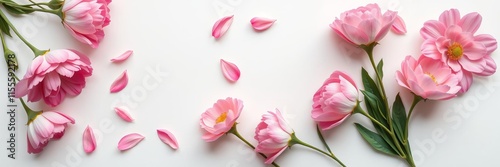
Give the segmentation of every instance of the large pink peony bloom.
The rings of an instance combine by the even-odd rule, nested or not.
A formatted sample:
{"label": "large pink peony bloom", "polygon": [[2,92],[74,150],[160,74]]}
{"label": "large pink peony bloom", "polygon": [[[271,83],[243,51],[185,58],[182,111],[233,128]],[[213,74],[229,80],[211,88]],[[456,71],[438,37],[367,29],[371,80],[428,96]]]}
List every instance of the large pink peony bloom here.
{"label": "large pink peony bloom", "polygon": [[353,44],[358,45],[367,45],[379,41],[386,35],[393,25],[394,22],[397,17],[397,12],[387,11],[382,15],[380,8],[377,4],[367,4],[369,5],[360,7],[344,12],[340,15],[340,19],[336,18],[334,22],[330,26],[337,34],[347,41]]}
{"label": "large pink peony bloom", "polygon": [[487,76],[492,75],[496,70],[496,64],[490,56],[492,52],[496,50],[497,46],[497,42],[495,38],[487,34],[473,35],[479,28],[482,20],[482,16],[475,12],[468,14],[461,18],[458,9],[452,9],[443,12],[439,18],[439,20],[430,20],[426,22],[420,32],[425,41],[424,42],[421,47],[422,52],[424,56],[444,62],[456,73],[464,76],[461,82],[462,88],[461,92],[464,92],[468,90],[472,81],[472,74]]}
{"label": "large pink peony bloom", "polygon": [[64,135],[65,129],[68,123],[75,123],[74,119],[68,116],[58,112],[50,111],[45,112],[37,113],[38,115],[34,119],[29,121],[28,124],[27,136],[28,144],[28,153],[40,153],[43,149],[48,143],[50,139],[59,139]]}
{"label": "large pink peony bloom", "polygon": [[16,86],[15,96],[18,98],[28,95],[28,101],[35,102],[43,99],[45,103],[51,106],[56,106],[60,104],[66,95],[75,96],[80,94],[86,83],[85,78],[92,75],[92,69],[90,60],[83,54],[73,50],[59,49],[61,50],[55,50],[49,51],[42,55],[38,56],[33,60],[24,77]]}
{"label": "large pink peony bloom", "polygon": [[283,117],[279,110],[276,109],[276,112],[269,112],[263,115],[261,121],[258,125],[255,132],[255,139],[259,142],[255,150],[256,151],[267,155],[268,157],[265,162],[267,164],[271,164],[288,146],[289,142],[292,138],[291,137],[294,132],[292,128],[288,124]]}
{"label": "large pink peony bloom", "polygon": [[240,114],[243,108],[243,102],[238,99],[229,97],[225,99],[220,99],[214,104],[212,108],[207,109],[201,116],[200,123],[201,127],[205,132],[202,137],[205,141],[210,142],[217,140],[220,137],[228,132],[232,128]]}
{"label": "large pink peony bloom", "polygon": [[63,16],[63,24],[74,37],[78,40],[89,45],[94,48],[98,47],[100,42],[105,35],[103,29],[105,27],[109,24],[110,20],[109,10],[108,6],[111,0],[65,0],[62,8]]}
{"label": "large pink peony bloom", "polygon": [[401,64],[401,70],[397,71],[397,75],[396,78],[399,85],[408,89],[417,95],[425,99],[438,100],[442,100],[449,99],[455,97],[458,92],[461,88],[459,84],[462,78],[462,76],[454,73],[448,66],[441,62],[436,60],[421,56],[418,61],[411,56],[407,56]]}
{"label": "large pink peony bloom", "polygon": [[313,104],[312,117],[318,124],[321,129],[326,130],[334,127],[340,124],[347,118],[351,115],[352,111],[354,110],[358,103],[358,97],[359,93],[355,83],[348,75],[344,73],[339,71],[334,71],[331,75],[323,84],[320,88],[314,95],[313,99],[314,103]]}

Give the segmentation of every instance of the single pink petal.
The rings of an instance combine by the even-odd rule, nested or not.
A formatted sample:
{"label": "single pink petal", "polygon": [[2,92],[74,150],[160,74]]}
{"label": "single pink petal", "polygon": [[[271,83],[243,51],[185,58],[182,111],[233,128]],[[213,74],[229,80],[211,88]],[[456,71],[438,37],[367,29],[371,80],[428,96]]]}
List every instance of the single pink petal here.
{"label": "single pink petal", "polygon": [[128,122],[132,122],[133,120],[133,119],[129,113],[128,114],[128,109],[124,107],[115,107],[114,109],[117,115],[124,120]]}
{"label": "single pink petal", "polygon": [[91,153],[95,150],[96,146],[96,141],[92,128],[89,126],[88,125],[83,134],[83,148],[86,153]]}
{"label": "single pink petal", "polygon": [[118,148],[120,151],[124,151],[130,149],[135,146],[141,141],[144,139],[144,136],[141,135],[137,133],[132,133],[125,136],[120,140],[118,144]]}
{"label": "single pink petal", "polygon": [[230,16],[227,16],[220,19],[214,24],[212,31],[212,36],[217,39],[224,35],[227,30],[228,30],[232,23],[234,14]]}
{"label": "single pink petal", "polygon": [[391,28],[392,31],[397,34],[402,35],[407,33],[406,26],[404,20],[398,15],[395,19],[393,24]]}
{"label": "single pink petal", "polygon": [[236,82],[240,77],[240,71],[238,67],[234,64],[230,62],[228,62],[222,59],[220,59],[220,63],[222,72],[223,74],[226,79],[232,82]]}
{"label": "single pink petal", "polygon": [[125,70],[112,84],[110,88],[110,92],[113,93],[119,92],[120,91],[125,88],[128,83],[128,79],[127,70]]}
{"label": "single pink petal", "polygon": [[129,50],[125,52],[119,56],[111,59],[112,62],[120,62],[125,60],[129,58],[133,53],[133,51],[131,50]]}
{"label": "single pink petal", "polygon": [[277,19],[272,19],[259,17],[256,17],[252,18],[250,22],[251,22],[252,26],[255,30],[261,31],[265,30],[269,28],[273,25],[276,20]]}
{"label": "single pink petal", "polygon": [[171,148],[176,149],[178,149],[178,143],[175,137],[172,133],[167,130],[163,129],[157,129],[157,133],[160,140],[166,144],[168,144]]}

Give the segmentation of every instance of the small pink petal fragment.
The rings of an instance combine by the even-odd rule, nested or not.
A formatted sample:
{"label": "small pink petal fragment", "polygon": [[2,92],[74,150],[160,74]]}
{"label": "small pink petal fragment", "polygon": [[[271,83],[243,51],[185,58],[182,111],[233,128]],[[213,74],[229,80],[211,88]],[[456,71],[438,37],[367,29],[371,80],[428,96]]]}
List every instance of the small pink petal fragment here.
{"label": "small pink petal fragment", "polygon": [[95,150],[96,146],[96,141],[92,128],[89,126],[87,126],[83,134],[83,148],[86,153],[91,153]]}
{"label": "small pink petal fragment", "polygon": [[121,55],[117,57],[111,59],[111,62],[120,62],[125,60],[129,58],[133,53],[133,51],[131,50],[129,50],[125,52]]}
{"label": "small pink petal fragment", "polygon": [[391,28],[392,31],[397,34],[402,35],[407,33],[406,26],[404,20],[398,15],[395,19],[393,24]]}
{"label": "small pink petal fragment", "polygon": [[172,148],[176,150],[178,149],[178,143],[175,137],[172,133],[167,130],[163,129],[157,129],[157,134],[161,141],[168,145]]}
{"label": "small pink petal fragment", "polygon": [[255,30],[261,31],[265,30],[269,28],[273,25],[276,20],[277,19],[272,19],[259,17],[256,17],[252,18],[250,22],[251,22],[252,26]]}
{"label": "small pink petal fragment", "polygon": [[224,35],[231,25],[233,21],[233,16],[235,15],[230,15],[232,16],[227,16],[220,19],[214,24],[212,31],[212,36],[217,39]]}
{"label": "small pink petal fragment", "polygon": [[144,136],[141,135],[137,133],[132,133],[125,136],[120,140],[118,144],[118,148],[120,151],[124,151],[133,148],[135,146],[144,139]]}
{"label": "small pink petal fragment", "polygon": [[223,74],[226,79],[232,82],[236,82],[240,77],[240,71],[238,67],[234,64],[230,62],[228,62],[222,59],[220,59],[220,63],[222,72]]}
{"label": "small pink petal fragment", "polygon": [[127,108],[125,107],[115,107],[114,109],[117,115],[121,118],[127,122],[133,122],[133,119],[129,113]]}
{"label": "small pink petal fragment", "polygon": [[118,92],[122,90],[126,87],[128,83],[128,79],[127,70],[125,70],[112,84],[110,88],[110,92],[113,93],[114,93]]}

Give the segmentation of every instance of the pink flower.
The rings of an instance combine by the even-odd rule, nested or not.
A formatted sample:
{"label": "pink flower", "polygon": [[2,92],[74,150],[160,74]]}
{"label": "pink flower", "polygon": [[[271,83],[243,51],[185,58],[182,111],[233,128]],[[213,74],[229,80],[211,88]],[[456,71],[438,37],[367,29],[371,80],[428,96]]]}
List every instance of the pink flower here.
{"label": "pink flower", "polygon": [[408,89],[417,95],[425,99],[438,100],[444,100],[449,99],[455,97],[457,93],[461,88],[460,83],[462,76],[456,74],[445,64],[439,61],[434,60],[426,57],[422,55],[417,62],[412,56],[407,56],[401,64],[401,70],[397,72],[396,78],[399,85]]}
{"label": "pink flower", "polygon": [[65,129],[68,123],[75,123],[74,119],[68,116],[58,112],[50,111],[42,112],[37,113],[38,115],[28,122],[27,138],[28,142],[28,153],[40,153],[52,138],[57,139],[61,138],[64,134]]}
{"label": "pink flower", "polygon": [[367,6],[361,7],[344,12],[340,15],[340,19],[336,18],[334,22],[330,26],[338,35],[347,41],[353,44],[358,45],[367,45],[376,42],[380,41],[388,32],[392,28],[393,23],[397,16],[397,12],[387,11],[383,14],[377,4],[368,4]]}
{"label": "pink flower", "polygon": [[345,119],[349,117],[355,108],[358,104],[358,95],[359,97],[358,89],[354,81],[348,75],[344,73],[339,71],[334,71],[331,75],[323,84],[320,88],[315,94],[313,98],[314,103],[313,104],[312,117],[318,124],[321,129],[326,130],[334,127],[342,123]]}
{"label": "pink flower", "polygon": [[217,140],[220,137],[228,132],[234,125],[236,120],[239,116],[243,108],[243,102],[238,99],[229,97],[225,99],[220,99],[214,104],[212,108],[207,109],[201,116],[200,123],[201,127],[205,132],[202,137],[205,141],[210,142]]}
{"label": "pink flower", "polygon": [[111,3],[111,0],[65,0],[62,9],[63,15],[62,22],[66,29],[68,29],[72,36],[73,36],[78,40],[89,45],[94,48],[98,47],[100,42],[105,35],[103,29],[105,27],[110,23],[110,18],[108,5]]}
{"label": "pink flower", "polygon": [[43,55],[38,56],[33,60],[24,77],[16,86],[15,96],[18,98],[28,95],[28,101],[35,102],[42,99],[51,106],[56,106],[60,104],[66,95],[75,96],[80,94],[86,83],[85,78],[92,75],[92,69],[90,60],[83,54],[73,50],[60,49],[47,52]]}
{"label": "pink flower", "polygon": [[492,75],[496,70],[496,64],[490,56],[492,52],[496,50],[497,46],[496,39],[487,34],[473,35],[479,29],[482,18],[477,12],[470,13],[461,18],[458,9],[452,9],[443,12],[439,18],[439,20],[430,20],[426,22],[420,32],[425,41],[422,44],[421,49],[424,56],[441,61],[450,66],[454,73],[463,74],[462,88],[461,92],[466,92],[472,82],[472,74],[487,76]]}
{"label": "pink flower", "polygon": [[256,147],[255,151],[262,153],[267,155],[268,157],[265,162],[267,164],[271,164],[288,146],[290,140],[292,140],[292,135],[294,132],[292,128],[287,123],[278,109],[277,108],[275,113],[270,111],[262,116],[261,122],[258,125],[256,129],[254,138],[258,141],[258,145]]}

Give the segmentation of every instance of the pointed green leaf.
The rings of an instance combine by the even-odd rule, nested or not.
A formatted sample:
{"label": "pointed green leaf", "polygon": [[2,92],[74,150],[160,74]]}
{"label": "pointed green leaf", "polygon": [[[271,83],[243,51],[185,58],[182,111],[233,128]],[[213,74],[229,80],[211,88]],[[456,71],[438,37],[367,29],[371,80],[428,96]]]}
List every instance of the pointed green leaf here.
{"label": "pointed green leaf", "polygon": [[381,59],[378,64],[377,67],[377,71],[380,75],[380,78],[383,78],[383,64],[384,64],[382,59]]}
{"label": "pointed green leaf", "polygon": [[[1,17],[0,18],[0,30],[7,35],[11,37],[12,37],[10,33],[10,28],[6,21]],[[0,35],[2,35],[1,33]]]}
{"label": "pointed green leaf", "polygon": [[403,103],[399,94],[400,93],[398,93],[393,104],[392,112],[392,116],[393,122],[392,120],[393,126],[393,128],[394,126],[396,131],[395,131],[397,136],[401,143],[402,141],[403,143],[404,136],[404,132],[406,125],[406,121],[407,116],[406,115],[406,111]]}
{"label": "pointed green leaf", "polygon": [[[362,80],[364,87],[366,91],[371,93],[380,100],[377,100],[378,105],[377,106],[381,108],[379,115],[385,119],[387,120],[386,118],[386,114],[384,114],[384,111],[386,111],[385,103],[381,100],[383,99],[378,87],[374,81],[363,67],[362,70]],[[390,121],[385,121],[388,122]]]}
{"label": "pointed green leaf", "polygon": [[376,150],[389,155],[398,156],[398,155],[395,150],[393,150],[383,138],[378,134],[372,131],[357,123],[355,123],[356,128],[363,138],[366,141]]}
{"label": "pointed green leaf", "polygon": [[[12,14],[18,14],[16,15],[24,14],[28,14],[33,12],[32,10],[28,10],[17,8],[15,7],[19,5],[15,2],[11,0],[2,0],[5,2],[9,2],[7,3],[3,3],[3,5],[8,12]],[[30,8],[32,7],[26,6],[22,6],[25,8]]]}

